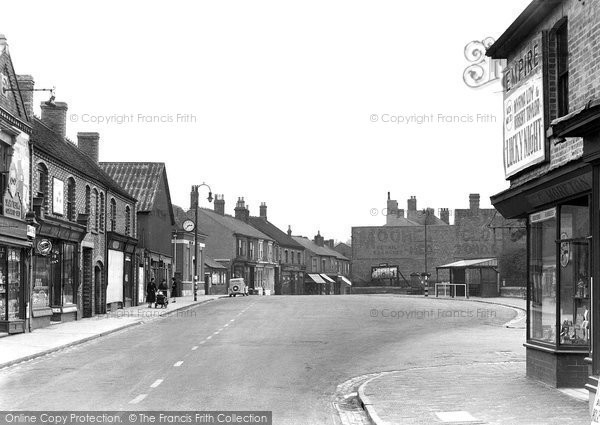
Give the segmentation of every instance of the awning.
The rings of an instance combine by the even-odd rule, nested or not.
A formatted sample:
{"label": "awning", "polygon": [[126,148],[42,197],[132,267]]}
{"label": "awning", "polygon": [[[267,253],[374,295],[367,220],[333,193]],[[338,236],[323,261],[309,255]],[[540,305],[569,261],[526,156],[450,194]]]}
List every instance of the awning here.
{"label": "awning", "polygon": [[352,284],[350,280],[345,277],[340,275],[339,278],[348,285],[351,286],[352,286]]}
{"label": "awning", "polygon": [[335,281],[325,274],[321,274],[320,276],[326,281],[330,283],[335,283]]}
{"label": "awning", "polygon": [[436,269],[446,268],[450,269],[453,268],[476,268],[493,267],[497,267],[498,263],[496,258],[488,258],[486,259],[481,259],[461,260],[451,263],[443,265],[436,267]]}
{"label": "awning", "polygon": [[316,283],[320,284],[324,284],[325,282],[319,274],[307,274],[308,277]]}

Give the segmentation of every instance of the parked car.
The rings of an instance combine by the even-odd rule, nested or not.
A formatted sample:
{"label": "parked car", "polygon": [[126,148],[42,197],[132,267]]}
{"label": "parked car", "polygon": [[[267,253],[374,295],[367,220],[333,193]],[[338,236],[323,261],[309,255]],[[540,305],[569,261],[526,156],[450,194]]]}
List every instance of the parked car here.
{"label": "parked car", "polygon": [[239,294],[243,296],[248,296],[248,289],[243,278],[233,278],[230,279],[228,291],[229,297],[236,296]]}

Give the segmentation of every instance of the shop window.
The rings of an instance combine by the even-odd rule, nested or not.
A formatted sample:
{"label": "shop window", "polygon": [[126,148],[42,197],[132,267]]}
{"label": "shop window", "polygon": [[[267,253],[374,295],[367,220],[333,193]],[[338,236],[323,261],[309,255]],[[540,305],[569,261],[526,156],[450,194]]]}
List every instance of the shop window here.
{"label": "shop window", "polygon": [[75,181],[72,177],[67,180],[67,219],[71,221],[76,221],[76,208]]}
{"label": "shop window", "polygon": [[39,163],[37,167],[38,192],[38,197],[41,197],[43,201],[42,200],[43,211],[48,214],[49,194],[49,183],[48,170],[44,163]]}
{"label": "shop window", "polygon": [[61,296],[62,305],[69,304],[74,304],[75,282],[75,275],[76,277],[75,268],[76,264],[75,259],[75,248],[74,244],[66,243],[63,245],[62,266],[63,273],[62,278],[62,298]]}
{"label": "shop window", "polygon": [[101,192],[100,195],[100,201],[99,222],[99,230],[100,232],[104,232],[105,228],[105,196],[103,192]]}
{"label": "shop window", "polygon": [[50,306],[50,256],[35,255],[33,262],[33,281],[32,300],[33,308],[36,309],[45,308]]}
{"label": "shop window", "polygon": [[0,246],[0,320],[12,320],[22,318],[21,303],[21,299],[23,290],[22,281],[22,277],[21,249],[15,248],[9,248],[5,246]]}
{"label": "shop window", "polygon": [[554,345],[569,346],[585,346],[589,345],[590,293],[590,251],[589,240],[590,230],[588,198],[586,197],[559,206],[555,208],[530,215],[529,226],[529,339]]}
{"label": "shop window", "polygon": [[116,230],[116,217],[117,213],[116,202],[114,198],[111,198],[110,205],[110,231],[115,232]]}

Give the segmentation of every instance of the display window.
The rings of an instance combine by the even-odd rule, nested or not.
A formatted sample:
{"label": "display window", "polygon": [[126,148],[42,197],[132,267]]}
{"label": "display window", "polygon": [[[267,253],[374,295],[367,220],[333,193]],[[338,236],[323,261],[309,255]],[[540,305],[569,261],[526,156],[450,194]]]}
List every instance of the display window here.
{"label": "display window", "polygon": [[33,261],[33,281],[32,298],[33,308],[56,307],[75,304],[75,299],[77,280],[77,251],[76,244],[65,242],[51,242],[51,248],[47,255],[36,254]]}
{"label": "display window", "polygon": [[21,297],[22,299],[23,289],[22,281],[23,277],[22,250],[19,248],[13,248],[5,246],[0,246],[0,320],[13,320],[22,318],[23,314]]}
{"label": "display window", "polygon": [[50,278],[51,274],[50,261],[50,256],[38,256],[40,255],[34,257],[33,266],[33,277],[32,300],[32,304],[34,309],[46,308],[50,306]]}
{"label": "display window", "polygon": [[534,341],[563,346],[589,346],[590,292],[590,243],[589,239],[590,229],[588,198],[584,197],[529,216],[529,321],[528,338]]}

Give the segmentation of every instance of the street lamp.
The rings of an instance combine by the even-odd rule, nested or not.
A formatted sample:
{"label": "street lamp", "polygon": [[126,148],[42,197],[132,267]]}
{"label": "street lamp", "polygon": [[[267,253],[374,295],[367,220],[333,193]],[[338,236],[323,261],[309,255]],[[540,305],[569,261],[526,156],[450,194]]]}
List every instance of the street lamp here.
{"label": "street lamp", "polygon": [[428,271],[427,252],[427,226],[429,217],[431,213],[430,208],[426,208],[421,211],[425,215],[424,222],[424,267],[425,271],[422,274],[422,281],[424,284],[424,294],[426,298],[428,295],[428,281],[429,275]]}
{"label": "street lamp", "polygon": [[[203,186],[208,187],[209,192],[207,199],[209,203],[213,200],[211,187],[204,183],[197,185],[192,185],[192,206],[195,212],[194,231],[194,247],[195,251],[194,260],[194,286],[193,291],[194,297],[194,301],[197,301],[197,287],[199,278],[198,273],[198,220],[199,198],[198,189]],[[206,287],[205,290],[206,293]]]}

